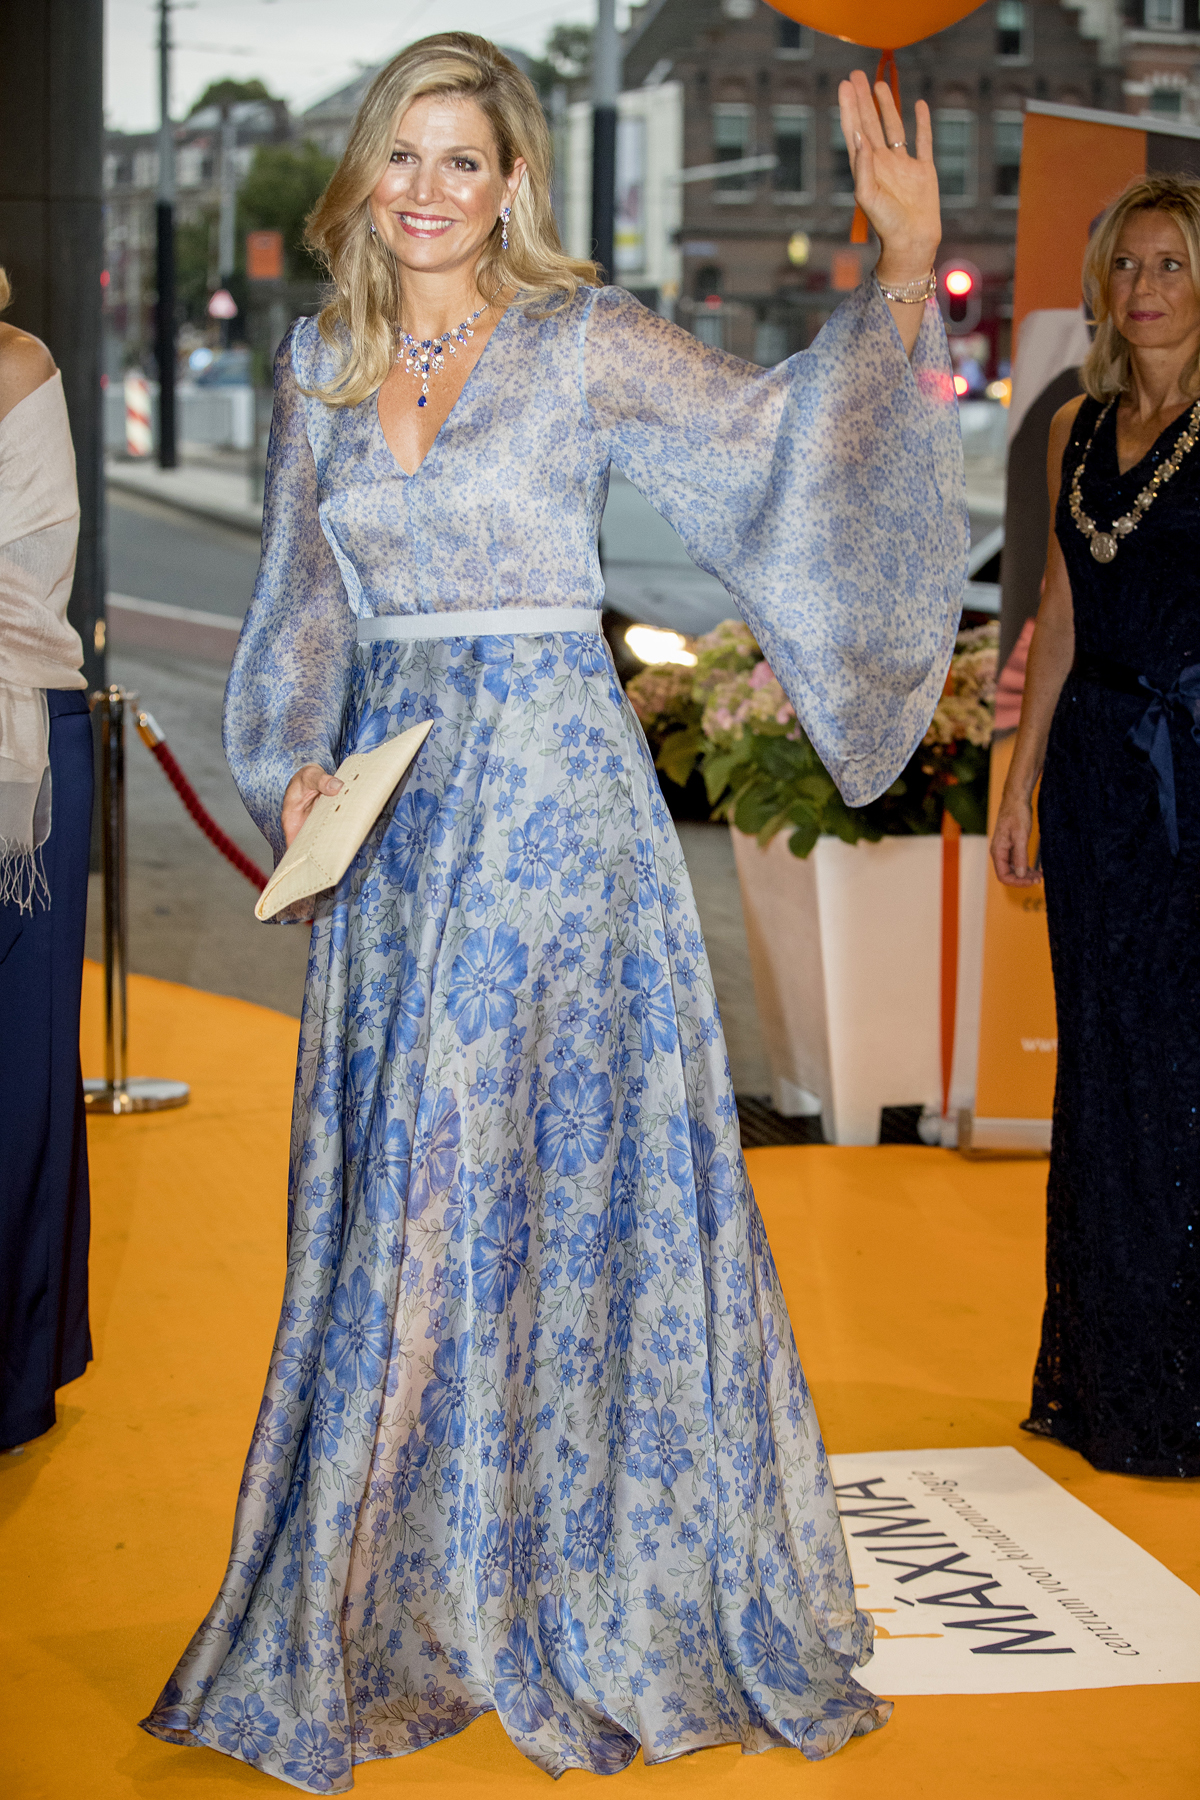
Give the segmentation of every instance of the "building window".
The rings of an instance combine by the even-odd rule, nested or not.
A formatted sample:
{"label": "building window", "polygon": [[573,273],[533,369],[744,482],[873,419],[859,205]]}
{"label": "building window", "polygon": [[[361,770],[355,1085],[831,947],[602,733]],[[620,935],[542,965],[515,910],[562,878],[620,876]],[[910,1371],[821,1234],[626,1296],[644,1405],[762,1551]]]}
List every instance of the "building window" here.
{"label": "building window", "polygon": [[1145,24],[1147,28],[1175,32],[1183,29],[1182,0],[1145,0]]}
{"label": "building window", "polygon": [[837,203],[845,204],[854,202],[854,185],[848,153],[842,127],[839,109],[832,109],[830,116],[830,146],[831,176],[830,191],[832,199]]}
{"label": "building window", "polygon": [[[744,103],[718,103],[713,106],[713,161],[720,163],[738,161],[749,156],[753,125],[753,107]],[[750,199],[752,177],[742,172],[719,179],[714,183],[714,196],[719,199]]]}
{"label": "building window", "polygon": [[1024,59],[1029,57],[1027,7],[1023,0],[998,0],[996,11],[996,55],[1004,59]]}
{"label": "building window", "polygon": [[778,24],[778,53],[783,56],[793,58],[807,57],[813,53],[813,34],[812,29],[789,19],[779,19]]}
{"label": "building window", "polygon": [[177,150],[175,159],[177,184],[180,188],[189,189],[203,185],[210,174],[205,165],[211,162],[202,145],[184,145]]}
{"label": "building window", "polygon": [[1149,110],[1157,114],[1176,117],[1180,117],[1182,112],[1182,91],[1177,88],[1153,87],[1149,97]]}
{"label": "building window", "polygon": [[974,115],[968,112],[948,109],[936,113],[934,119],[934,155],[941,197],[944,203],[951,204],[968,202],[974,197]]}
{"label": "building window", "polygon": [[779,198],[805,195],[811,188],[810,163],[811,113],[806,106],[784,104],[775,106],[772,111],[774,141],[773,148],[778,160],[773,176],[773,185]]}
{"label": "building window", "polygon": [[1016,205],[1018,198],[1023,122],[1021,113],[998,113],[993,116],[993,198],[998,205]]}

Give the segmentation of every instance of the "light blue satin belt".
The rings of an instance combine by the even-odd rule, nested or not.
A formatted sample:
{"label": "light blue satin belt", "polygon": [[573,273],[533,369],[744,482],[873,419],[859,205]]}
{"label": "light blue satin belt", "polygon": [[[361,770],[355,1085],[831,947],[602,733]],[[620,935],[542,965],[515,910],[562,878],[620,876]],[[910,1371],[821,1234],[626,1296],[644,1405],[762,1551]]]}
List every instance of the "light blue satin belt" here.
{"label": "light blue satin belt", "polygon": [[387,640],[411,641],[457,637],[470,638],[495,635],[528,635],[569,632],[600,633],[600,613],[597,609],[575,607],[515,608],[468,610],[431,614],[378,616],[358,619],[357,638],[359,643]]}

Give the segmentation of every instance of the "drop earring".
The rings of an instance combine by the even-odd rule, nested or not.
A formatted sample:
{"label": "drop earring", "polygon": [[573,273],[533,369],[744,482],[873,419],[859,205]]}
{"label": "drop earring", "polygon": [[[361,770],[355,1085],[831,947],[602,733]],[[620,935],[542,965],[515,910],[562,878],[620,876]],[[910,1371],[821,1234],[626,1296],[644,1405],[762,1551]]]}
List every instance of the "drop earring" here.
{"label": "drop earring", "polygon": [[511,207],[506,205],[501,211],[500,217],[502,224],[502,240],[501,245],[502,251],[507,251],[509,247],[509,242],[507,230],[508,221],[511,215]]}
{"label": "drop earring", "polygon": [[372,237],[377,235],[377,228],[372,218],[369,223],[369,233]]}

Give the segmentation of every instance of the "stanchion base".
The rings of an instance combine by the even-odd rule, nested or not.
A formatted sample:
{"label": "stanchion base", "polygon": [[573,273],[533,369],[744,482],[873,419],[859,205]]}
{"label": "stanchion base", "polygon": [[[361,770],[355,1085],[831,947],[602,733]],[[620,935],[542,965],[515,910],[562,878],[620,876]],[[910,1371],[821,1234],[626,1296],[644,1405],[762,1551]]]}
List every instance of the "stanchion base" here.
{"label": "stanchion base", "polygon": [[190,1090],[187,1083],[149,1078],[132,1078],[117,1088],[100,1079],[86,1080],[83,1085],[85,1110],[89,1113],[119,1115],[177,1108],[187,1104]]}

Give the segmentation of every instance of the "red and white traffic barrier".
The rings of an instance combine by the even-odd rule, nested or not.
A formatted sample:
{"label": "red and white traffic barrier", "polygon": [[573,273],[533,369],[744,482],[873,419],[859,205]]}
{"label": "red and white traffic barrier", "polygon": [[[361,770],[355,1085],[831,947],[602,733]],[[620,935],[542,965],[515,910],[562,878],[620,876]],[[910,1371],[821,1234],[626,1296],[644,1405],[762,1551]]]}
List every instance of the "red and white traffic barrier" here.
{"label": "red and white traffic barrier", "polygon": [[143,375],[129,374],[124,379],[126,438],[126,450],[130,457],[142,457],[152,455],[153,440],[149,383]]}

